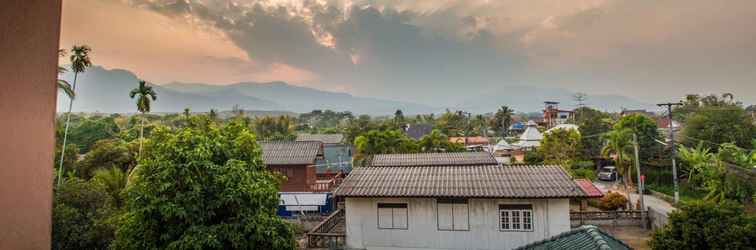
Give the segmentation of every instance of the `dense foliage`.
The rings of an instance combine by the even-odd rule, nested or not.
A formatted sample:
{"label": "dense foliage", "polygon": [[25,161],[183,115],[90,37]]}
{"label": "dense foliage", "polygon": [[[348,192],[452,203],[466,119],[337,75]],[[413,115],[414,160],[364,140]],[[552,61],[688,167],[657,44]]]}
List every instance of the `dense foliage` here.
{"label": "dense foliage", "polygon": [[571,129],[558,129],[545,133],[539,149],[544,156],[544,162],[548,164],[555,164],[561,166],[569,170],[575,160],[576,161],[581,151],[581,137],[578,131]]}
{"label": "dense foliage", "polygon": [[220,127],[211,123],[205,127],[187,127],[172,131],[167,128],[159,128],[153,133],[145,154],[132,174],[132,179],[126,190],[126,212],[119,223],[114,244],[116,249],[295,249],[293,229],[274,214],[278,203],[278,188],[280,177],[267,170],[261,160],[261,153],[254,134],[241,122],[232,122],[227,125]]}
{"label": "dense foliage", "polygon": [[114,232],[114,225],[110,222],[117,208],[108,194],[101,186],[75,177],[65,179],[55,191],[52,219],[53,224],[52,231],[52,249],[106,249],[112,240]]}
{"label": "dense foliage", "polygon": [[742,107],[736,106],[718,106],[716,107],[702,107],[690,114],[686,120],[685,126],[683,132],[684,140],[686,145],[696,145],[701,142],[705,142],[704,146],[717,150],[716,145],[724,143],[734,143],[736,146],[749,149],[752,148],[751,139],[756,137],[756,127],[754,127],[751,115],[746,112]]}
{"label": "dense foliage", "polygon": [[598,156],[601,154],[601,150],[604,144],[604,140],[599,135],[608,132],[612,127],[612,121],[610,116],[606,113],[586,107],[582,107],[575,110],[575,115],[574,124],[578,125],[580,134],[582,135],[581,139],[582,149],[582,156],[588,158]]}
{"label": "dense foliage", "polygon": [[756,244],[756,217],[746,215],[740,205],[729,203],[718,204],[702,202],[683,205],[681,209],[675,211],[670,214],[668,224],[663,228],[655,232],[650,243],[651,249],[753,249]]}
{"label": "dense foliage", "polygon": [[613,130],[621,130],[625,129],[632,133],[636,134],[638,138],[639,150],[639,157],[642,162],[648,161],[658,156],[661,151],[661,145],[656,140],[662,140],[655,121],[647,116],[639,114],[630,114],[632,115],[627,115],[619,119],[614,125]]}

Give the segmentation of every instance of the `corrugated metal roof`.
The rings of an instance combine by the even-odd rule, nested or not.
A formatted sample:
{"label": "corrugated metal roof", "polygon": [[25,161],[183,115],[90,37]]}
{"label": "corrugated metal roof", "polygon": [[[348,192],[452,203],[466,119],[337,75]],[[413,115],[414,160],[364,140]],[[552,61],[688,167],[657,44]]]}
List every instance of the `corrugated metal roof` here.
{"label": "corrugated metal roof", "polygon": [[269,165],[295,165],[314,164],[318,155],[322,155],[321,147],[322,143],[317,141],[304,141],[300,142],[279,141],[275,142],[264,142],[260,143],[262,147],[262,156],[264,164]]}
{"label": "corrugated metal roof", "polygon": [[322,206],[326,205],[327,193],[303,193],[281,192],[280,195],[280,200],[279,205],[296,206]]}
{"label": "corrugated metal roof", "polygon": [[588,197],[560,166],[531,166],[467,165],[465,166],[445,166],[367,167],[355,168],[343,182],[333,193],[338,196],[357,197],[469,197],[492,198],[531,198]]}
{"label": "corrugated metal roof", "polygon": [[597,227],[592,225],[586,225],[578,228],[555,236],[547,239],[516,248],[516,250],[535,250],[568,249],[595,250],[628,250],[632,248],[623,242],[604,232]]}
{"label": "corrugated metal roof", "polygon": [[375,155],[370,165],[373,166],[436,166],[459,165],[496,165],[497,163],[493,155],[487,152],[451,152],[449,153],[428,153],[406,154],[383,154]]}
{"label": "corrugated metal roof", "polygon": [[590,180],[586,179],[576,179],[575,181],[578,186],[582,189],[584,193],[591,197],[603,197],[604,195]]}
{"label": "corrugated metal roof", "polygon": [[317,141],[321,142],[325,144],[339,144],[343,143],[344,138],[344,134],[298,134],[296,140],[297,141]]}

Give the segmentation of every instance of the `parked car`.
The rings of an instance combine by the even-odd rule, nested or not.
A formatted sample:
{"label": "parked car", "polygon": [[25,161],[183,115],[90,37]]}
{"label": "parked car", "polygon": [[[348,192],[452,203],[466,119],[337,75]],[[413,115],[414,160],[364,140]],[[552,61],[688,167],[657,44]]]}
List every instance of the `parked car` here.
{"label": "parked car", "polygon": [[602,168],[601,169],[598,174],[598,179],[604,181],[616,181],[618,176],[617,172],[616,167],[612,166],[606,166]]}

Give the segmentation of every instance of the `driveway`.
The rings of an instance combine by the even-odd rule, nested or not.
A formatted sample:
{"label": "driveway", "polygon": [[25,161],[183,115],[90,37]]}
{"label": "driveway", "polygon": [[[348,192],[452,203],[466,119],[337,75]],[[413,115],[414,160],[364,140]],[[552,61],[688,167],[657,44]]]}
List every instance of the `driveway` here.
{"label": "driveway", "polygon": [[[675,208],[669,203],[663,200],[651,195],[644,195],[644,201],[646,206],[651,208],[666,215],[675,210]],[[618,183],[613,182],[597,181],[599,180],[593,182],[596,187],[600,190],[605,193],[609,191],[625,194],[624,190],[622,185]],[[634,206],[638,200],[638,194],[631,192],[630,197],[629,197]]]}

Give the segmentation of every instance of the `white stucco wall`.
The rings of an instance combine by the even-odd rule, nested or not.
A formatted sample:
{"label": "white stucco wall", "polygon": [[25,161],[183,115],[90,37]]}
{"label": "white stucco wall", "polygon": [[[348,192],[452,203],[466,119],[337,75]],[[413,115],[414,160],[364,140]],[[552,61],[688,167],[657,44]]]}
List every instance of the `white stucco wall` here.
{"label": "white stucco wall", "polygon": [[[495,199],[469,199],[469,231],[441,231],[437,230],[436,199],[430,198],[346,198],[346,226],[347,236],[346,241],[348,249],[366,249],[370,250],[389,249],[510,249],[543,239],[570,230],[569,209],[569,199],[517,200]],[[499,217],[498,204],[533,204],[533,232],[505,232],[499,230]],[[392,229],[377,229],[377,205],[380,202],[408,203],[408,229],[404,230]]]}

